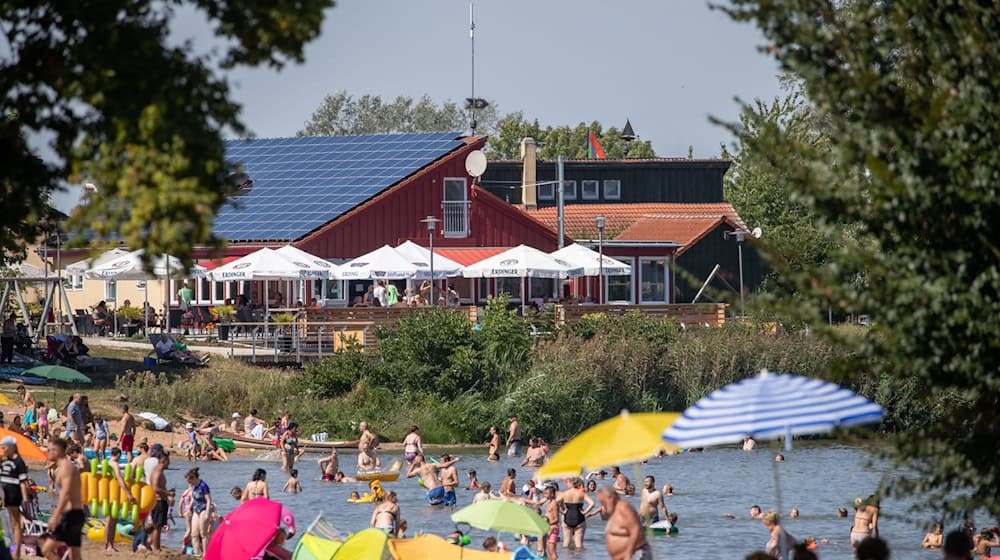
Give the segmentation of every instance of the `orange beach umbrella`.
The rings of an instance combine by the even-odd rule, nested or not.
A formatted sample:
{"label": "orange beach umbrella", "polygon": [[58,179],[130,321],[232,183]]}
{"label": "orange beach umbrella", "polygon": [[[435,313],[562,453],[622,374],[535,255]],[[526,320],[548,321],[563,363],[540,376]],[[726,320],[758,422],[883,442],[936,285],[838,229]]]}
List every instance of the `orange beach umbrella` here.
{"label": "orange beach umbrella", "polygon": [[47,453],[40,448],[27,437],[23,435],[5,428],[0,428],[0,439],[10,436],[16,440],[18,453],[22,458],[27,460],[48,461]]}

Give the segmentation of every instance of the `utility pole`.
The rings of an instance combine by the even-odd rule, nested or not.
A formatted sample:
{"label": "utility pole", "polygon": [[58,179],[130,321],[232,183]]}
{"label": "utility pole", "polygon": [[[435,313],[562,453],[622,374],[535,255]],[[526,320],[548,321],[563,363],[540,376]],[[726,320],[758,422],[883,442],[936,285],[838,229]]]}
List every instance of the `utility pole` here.
{"label": "utility pole", "polygon": [[562,154],[557,157],[557,212],[558,234],[558,249],[564,248],[565,240],[564,213],[564,160]]}

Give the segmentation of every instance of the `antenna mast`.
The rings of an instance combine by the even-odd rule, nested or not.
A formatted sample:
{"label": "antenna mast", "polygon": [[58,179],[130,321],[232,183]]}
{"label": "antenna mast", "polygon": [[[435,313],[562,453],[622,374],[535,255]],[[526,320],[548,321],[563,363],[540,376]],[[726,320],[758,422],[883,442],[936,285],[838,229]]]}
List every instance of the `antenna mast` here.
{"label": "antenna mast", "polygon": [[473,1],[470,0],[470,24],[469,31],[470,35],[471,57],[471,130],[473,137],[477,129],[476,112],[476,107],[477,101],[475,93],[475,34],[474,11]]}

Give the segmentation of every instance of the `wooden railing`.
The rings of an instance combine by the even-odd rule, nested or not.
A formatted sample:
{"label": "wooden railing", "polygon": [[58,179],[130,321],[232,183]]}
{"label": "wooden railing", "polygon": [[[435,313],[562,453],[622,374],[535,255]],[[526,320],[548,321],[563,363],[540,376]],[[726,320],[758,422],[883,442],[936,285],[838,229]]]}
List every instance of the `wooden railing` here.
{"label": "wooden railing", "polygon": [[571,305],[555,305],[555,311],[557,324],[576,321],[588,314],[622,314],[632,311],[639,311],[647,315],[672,317],[686,326],[722,326],[725,322],[725,304],[678,304],[656,305]]}
{"label": "wooden railing", "polygon": [[[405,315],[427,308],[391,307],[347,307],[345,308],[323,308],[306,310],[306,319],[309,324],[315,321],[326,322],[347,322],[360,321],[380,325],[392,325]],[[476,321],[478,317],[478,309],[474,306],[464,306],[453,309],[467,314],[472,322]]]}
{"label": "wooden railing", "polygon": [[242,349],[249,345],[249,354],[244,351],[239,354],[243,357],[249,357],[252,362],[265,361],[302,363],[307,360],[322,358],[344,348],[351,343],[359,343],[366,351],[374,348],[376,342],[373,331],[374,323],[359,321],[344,322],[300,321],[286,323],[264,322],[239,322],[229,324],[230,357],[236,357],[235,349],[238,342]]}

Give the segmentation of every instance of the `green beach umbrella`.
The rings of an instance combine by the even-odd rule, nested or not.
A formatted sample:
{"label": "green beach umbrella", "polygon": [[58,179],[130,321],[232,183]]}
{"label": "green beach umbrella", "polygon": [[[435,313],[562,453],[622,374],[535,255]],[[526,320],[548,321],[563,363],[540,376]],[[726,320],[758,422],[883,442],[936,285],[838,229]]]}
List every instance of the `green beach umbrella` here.
{"label": "green beach umbrella", "polygon": [[68,383],[86,383],[88,384],[92,382],[90,378],[76,370],[67,367],[54,365],[44,365],[35,367],[26,371],[25,374]]}
{"label": "green beach umbrella", "polygon": [[548,522],[532,509],[516,503],[500,500],[487,500],[472,504],[454,513],[450,518],[457,523],[464,523],[477,528],[490,531],[541,536],[547,533],[550,529]]}

